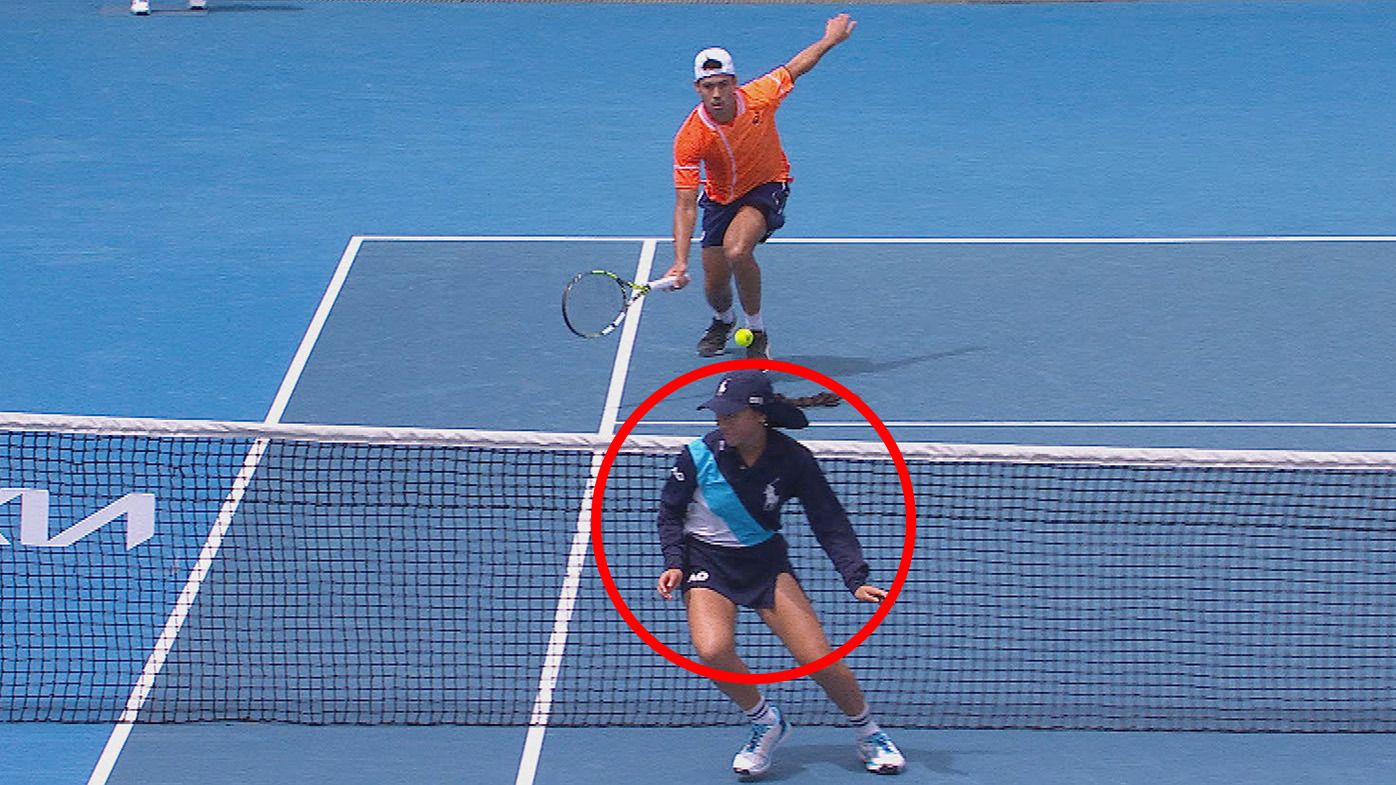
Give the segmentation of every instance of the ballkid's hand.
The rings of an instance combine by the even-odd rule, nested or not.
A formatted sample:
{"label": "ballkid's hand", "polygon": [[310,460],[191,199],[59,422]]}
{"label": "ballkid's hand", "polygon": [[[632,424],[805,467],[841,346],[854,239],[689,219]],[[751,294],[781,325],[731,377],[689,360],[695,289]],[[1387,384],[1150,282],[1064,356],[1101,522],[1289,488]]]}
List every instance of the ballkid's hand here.
{"label": "ballkid's hand", "polygon": [[657,591],[664,600],[669,600],[681,584],[683,577],[683,571],[679,569],[667,569],[659,576],[656,587]]}
{"label": "ballkid's hand", "polygon": [[887,597],[887,591],[878,587],[872,585],[864,584],[857,589],[854,596],[859,601],[871,603],[880,603]]}

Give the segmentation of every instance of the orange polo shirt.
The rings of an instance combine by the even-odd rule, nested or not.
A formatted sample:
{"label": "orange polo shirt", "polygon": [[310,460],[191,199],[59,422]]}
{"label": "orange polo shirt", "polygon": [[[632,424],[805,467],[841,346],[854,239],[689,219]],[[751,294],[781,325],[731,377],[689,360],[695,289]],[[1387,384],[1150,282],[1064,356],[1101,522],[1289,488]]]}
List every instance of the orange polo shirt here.
{"label": "orange polo shirt", "polygon": [[793,76],[783,65],[768,74],[739,87],[736,92],[736,113],[731,123],[718,124],[701,103],[693,110],[677,132],[674,143],[674,180],[676,189],[694,189],[704,186],[710,200],[724,204],[729,203],[756,187],[771,182],[791,182],[790,166],[782,147],[774,120],[775,111],[794,86]]}

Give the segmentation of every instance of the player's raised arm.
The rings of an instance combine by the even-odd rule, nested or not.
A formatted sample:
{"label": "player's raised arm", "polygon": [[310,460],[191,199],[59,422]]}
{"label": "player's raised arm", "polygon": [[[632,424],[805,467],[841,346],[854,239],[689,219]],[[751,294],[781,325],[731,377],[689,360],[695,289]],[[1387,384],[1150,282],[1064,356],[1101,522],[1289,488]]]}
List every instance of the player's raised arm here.
{"label": "player's raised arm", "polygon": [[828,51],[849,38],[857,23],[846,14],[840,14],[827,21],[823,37],[794,56],[785,66],[794,80],[811,70]]}

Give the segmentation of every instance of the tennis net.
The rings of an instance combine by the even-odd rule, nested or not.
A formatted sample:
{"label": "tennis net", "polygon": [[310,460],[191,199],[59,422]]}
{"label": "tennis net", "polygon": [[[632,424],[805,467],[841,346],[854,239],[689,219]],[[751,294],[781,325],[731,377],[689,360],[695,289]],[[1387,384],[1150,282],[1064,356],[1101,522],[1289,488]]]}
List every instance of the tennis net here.
{"label": "tennis net", "polygon": [[[585,504],[606,440],[592,436],[2,415],[0,430],[0,721],[157,722],[244,720],[308,723],[684,725],[733,723],[741,717],[708,682],[663,660],[626,627],[605,595],[585,538]],[[889,726],[1306,731],[1396,731],[1396,454],[1251,452],[998,447],[904,444],[917,499],[916,560],[888,621],[848,658],[880,722]],[[664,643],[691,657],[681,604],[660,602],[652,589],[661,565],[653,527],[658,491],[682,439],[634,437],[608,477],[603,503],[608,561],[629,606]],[[897,474],[882,444],[806,442],[816,451],[860,534],[877,584],[890,584],[903,549],[905,520]],[[844,589],[795,508],[785,520],[795,566],[836,644],[853,634],[871,614]],[[796,723],[833,724],[841,719],[808,679],[767,687]],[[755,670],[783,670],[794,664],[768,631],[744,613],[739,647]],[[581,579],[568,591],[569,558]]]}

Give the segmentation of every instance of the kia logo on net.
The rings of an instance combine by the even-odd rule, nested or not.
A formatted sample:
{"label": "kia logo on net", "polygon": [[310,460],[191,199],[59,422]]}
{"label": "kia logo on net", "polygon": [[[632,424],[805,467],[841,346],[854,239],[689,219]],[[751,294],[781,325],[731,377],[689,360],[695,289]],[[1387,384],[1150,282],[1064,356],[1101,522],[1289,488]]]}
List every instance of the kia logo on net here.
{"label": "kia logo on net", "polygon": [[[66,547],[71,546],[99,529],[120,519],[124,519],[126,549],[131,549],[150,539],[154,533],[155,511],[155,495],[148,493],[128,493],[87,516],[50,538],[50,493],[43,489],[17,488],[0,488],[0,508],[18,500],[20,507],[19,544],[24,546],[45,547]],[[0,545],[11,545],[10,541],[0,534]]]}

